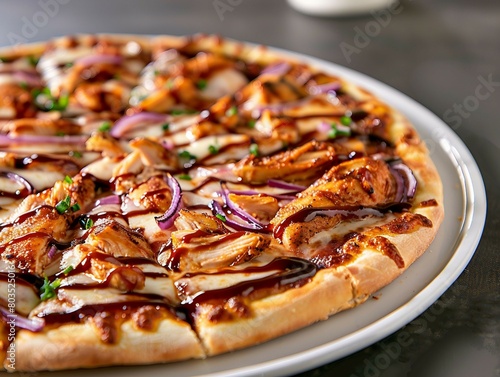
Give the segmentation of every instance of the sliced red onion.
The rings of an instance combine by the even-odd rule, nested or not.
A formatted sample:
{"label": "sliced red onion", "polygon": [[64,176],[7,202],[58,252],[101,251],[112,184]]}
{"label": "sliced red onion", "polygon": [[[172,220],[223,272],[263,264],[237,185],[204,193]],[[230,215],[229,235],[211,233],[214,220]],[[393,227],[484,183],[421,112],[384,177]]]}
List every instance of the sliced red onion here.
{"label": "sliced red onion", "polygon": [[16,173],[7,171],[0,170],[0,176],[4,176],[9,179],[25,187],[27,191],[26,196],[31,194],[34,192],[34,188],[32,184],[30,182],[20,175]]}
{"label": "sliced red onion", "polygon": [[277,188],[291,191],[296,192],[302,191],[307,188],[306,187],[301,185],[293,184],[284,181],[272,179],[270,179],[267,183],[269,187]]}
{"label": "sliced red onion", "polygon": [[321,121],[318,125],[317,127],[317,131],[321,133],[327,133],[332,130],[332,128],[331,124],[325,121]]}
{"label": "sliced red onion", "polygon": [[117,65],[122,63],[123,57],[118,55],[102,54],[98,54],[94,55],[90,55],[75,60],[74,64],[82,66],[91,66],[95,64],[112,64]]}
{"label": "sliced red onion", "polygon": [[42,330],[45,324],[45,322],[43,319],[36,317],[30,319],[19,315],[14,313],[10,313],[10,311],[0,305],[0,312],[6,321],[12,321],[16,327],[25,329],[34,332],[38,332]]}
{"label": "sliced red onion", "polygon": [[291,68],[291,67],[290,63],[286,62],[279,62],[277,63],[271,64],[261,71],[261,75],[264,74],[269,74],[281,76],[281,75],[285,75]]}
{"label": "sliced red onion", "polygon": [[175,149],[175,145],[172,140],[166,139],[165,139],[161,141],[161,145],[167,150],[171,151]]}
{"label": "sliced red onion", "polygon": [[213,200],[209,203],[209,207],[214,215],[218,215],[223,216],[225,220],[224,224],[236,230],[243,231],[247,231],[247,230],[256,232],[266,230],[261,226],[254,223],[247,223],[245,224],[232,220],[224,211],[221,204],[215,200]]}
{"label": "sliced red onion", "polygon": [[121,204],[121,200],[119,196],[117,195],[110,195],[99,199],[95,202],[95,206],[104,205]]}
{"label": "sliced red onion", "polygon": [[305,217],[304,222],[308,222],[314,219],[317,215],[332,217],[337,215],[348,216],[355,216],[359,218],[362,218],[370,216],[381,217],[384,215],[381,211],[371,208],[361,208],[356,210],[336,209],[319,209],[310,213]]}
{"label": "sliced red onion", "polygon": [[407,187],[403,194],[403,201],[413,198],[415,194],[417,186],[417,181],[412,171],[408,166],[401,162],[396,163],[391,165],[392,169],[397,171],[403,178],[406,182]]}
{"label": "sliced red onion", "polygon": [[225,184],[221,183],[222,192],[222,197],[226,205],[231,211],[234,214],[249,223],[261,228],[263,227],[263,224],[257,219],[247,212],[242,209],[235,203],[229,198],[229,191]]}
{"label": "sliced red onion", "polygon": [[171,115],[148,112],[141,112],[136,114],[122,117],[115,123],[110,132],[112,137],[119,138],[131,130],[145,123],[162,122],[166,122],[170,117]]}
{"label": "sliced red onion", "polygon": [[29,86],[34,87],[40,86],[38,87],[44,86],[43,80],[35,74],[34,73],[20,70],[13,73],[12,76],[17,82],[21,83],[25,83]]}
{"label": "sliced red onion", "polygon": [[328,83],[319,85],[310,85],[309,90],[310,94],[315,95],[327,93],[334,92],[338,91],[341,87],[341,84],[338,82],[330,82],[332,83]]}
{"label": "sliced red onion", "polygon": [[165,180],[171,191],[172,195],[171,205],[163,215],[155,218],[160,229],[164,230],[168,229],[173,226],[175,218],[176,218],[182,206],[182,192],[181,187],[179,183],[173,176],[168,173],[165,174],[166,179]]}
{"label": "sliced red onion", "polygon": [[50,260],[52,260],[55,255],[57,251],[57,249],[55,245],[52,245],[49,250],[47,255]]}
{"label": "sliced red onion", "polygon": [[0,146],[9,146],[13,144],[73,144],[84,144],[88,138],[88,136],[82,135],[70,135],[58,136],[36,135],[24,135],[16,136],[4,135],[0,135]]}

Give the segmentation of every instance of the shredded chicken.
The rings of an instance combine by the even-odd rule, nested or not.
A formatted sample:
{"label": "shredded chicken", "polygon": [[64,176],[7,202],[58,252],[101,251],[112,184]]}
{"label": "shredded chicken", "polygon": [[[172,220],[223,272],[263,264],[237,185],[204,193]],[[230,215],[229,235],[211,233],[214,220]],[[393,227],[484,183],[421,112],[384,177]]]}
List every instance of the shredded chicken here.
{"label": "shredded chicken", "polygon": [[111,137],[109,133],[103,132],[94,132],[91,136],[86,142],[86,150],[91,151],[101,152],[103,157],[117,157],[125,154],[126,152],[117,140]]}
{"label": "shredded chicken", "polygon": [[26,118],[18,119],[11,122],[9,127],[10,135],[15,136],[26,134],[35,135],[58,135],[62,134],[67,135],[73,135],[78,134],[81,130],[80,126],[68,120],[60,119],[48,119]]}
{"label": "shredded chicken", "polygon": [[334,147],[326,143],[312,141],[298,148],[271,156],[259,158],[251,155],[235,164],[234,173],[244,181],[242,182],[256,184],[265,183],[270,179],[281,179],[290,182],[304,182],[309,183],[317,178],[327,169],[333,165],[336,154]]}
{"label": "shredded chicken", "polygon": [[179,269],[182,271],[193,271],[204,269],[220,268],[237,265],[243,263],[260,255],[270,243],[270,238],[259,234],[248,232],[243,232],[211,235],[200,231],[193,231],[179,230],[172,232],[172,255],[179,258]]}

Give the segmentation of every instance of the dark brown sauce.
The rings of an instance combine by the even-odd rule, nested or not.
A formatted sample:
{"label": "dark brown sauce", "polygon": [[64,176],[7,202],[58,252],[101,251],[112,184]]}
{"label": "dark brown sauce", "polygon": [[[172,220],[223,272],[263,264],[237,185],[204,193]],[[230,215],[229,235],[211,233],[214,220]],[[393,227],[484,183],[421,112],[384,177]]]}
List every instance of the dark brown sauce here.
{"label": "dark brown sauce", "polygon": [[270,289],[296,285],[312,277],[316,274],[317,270],[316,266],[312,263],[302,259],[296,258],[278,258],[264,266],[259,266],[251,267],[239,272],[259,273],[277,270],[281,271],[276,274],[253,280],[248,281],[244,281],[230,287],[207,291],[202,292],[183,305],[192,315],[196,312],[196,308],[201,304],[213,300],[220,301],[224,301],[232,297],[239,296],[247,297],[255,291],[263,289]]}

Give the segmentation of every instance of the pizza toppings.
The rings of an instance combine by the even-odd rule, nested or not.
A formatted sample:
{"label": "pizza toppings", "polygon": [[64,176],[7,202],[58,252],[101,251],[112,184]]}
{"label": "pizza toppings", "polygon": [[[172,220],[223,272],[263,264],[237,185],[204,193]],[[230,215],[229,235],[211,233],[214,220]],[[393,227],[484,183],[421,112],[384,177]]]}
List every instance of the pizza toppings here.
{"label": "pizza toppings", "polygon": [[[196,38],[174,42],[167,40],[115,40],[102,37],[81,37],[56,39],[37,54],[34,66],[22,55],[0,65],[0,119],[0,288],[6,279],[8,267],[18,276],[33,276],[33,283],[20,283],[18,313],[24,316],[17,327],[49,335],[70,323],[92,329],[108,351],[122,343],[131,329],[154,336],[166,326],[179,326],[198,342],[197,333],[209,353],[215,353],[203,326],[229,326],[243,320],[247,329],[263,318],[262,307],[277,300],[293,301],[332,283],[342,300],[312,319],[291,326],[297,328],[361,301],[365,297],[363,273],[398,275],[412,262],[413,254],[404,248],[402,238],[436,228],[430,211],[439,207],[440,198],[426,194],[426,181],[412,171],[416,166],[399,151],[395,112],[373,96],[335,76],[318,71],[308,65],[257,51],[250,54],[241,46],[226,51],[222,42],[199,45]],[[0,308],[7,302],[0,294]],[[261,335],[265,340],[279,333]],[[328,290],[321,295],[334,299]]]}

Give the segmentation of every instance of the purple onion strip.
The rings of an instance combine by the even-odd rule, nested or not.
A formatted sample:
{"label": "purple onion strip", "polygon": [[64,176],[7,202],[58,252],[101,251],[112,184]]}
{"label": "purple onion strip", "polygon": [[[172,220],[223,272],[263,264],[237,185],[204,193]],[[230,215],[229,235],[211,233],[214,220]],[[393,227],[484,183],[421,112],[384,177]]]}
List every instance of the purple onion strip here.
{"label": "purple onion strip", "polygon": [[172,193],[172,198],[171,205],[163,215],[155,218],[160,229],[164,230],[168,229],[173,226],[175,218],[176,218],[182,206],[182,190],[180,185],[178,181],[172,176],[168,173],[166,173],[166,182],[170,189]]}
{"label": "purple onion strip", "polygon": [[110,132],[111,136],[118,138],[122,137],[125,133],[145,123],[160,122],[166,122],[170,116],[166,114],[162,114],[149,112],[141,112],[136,114],[122,117],[115,123]]}
{"label": "purple onion strip", "polygon": [[0,313],[4,318],[7,321],[13,320],[16,327],[22,328],[34,332],[38,332],[42,330],[45,324],[45,320],[35,317],[30,319],[19,315],[14,313],[10,313],[10,311],[0,305]]}

